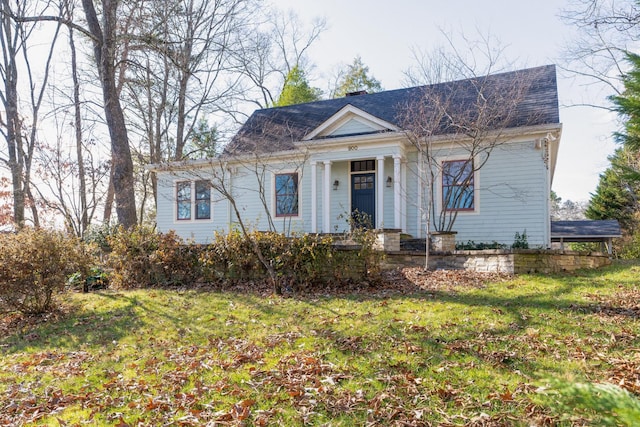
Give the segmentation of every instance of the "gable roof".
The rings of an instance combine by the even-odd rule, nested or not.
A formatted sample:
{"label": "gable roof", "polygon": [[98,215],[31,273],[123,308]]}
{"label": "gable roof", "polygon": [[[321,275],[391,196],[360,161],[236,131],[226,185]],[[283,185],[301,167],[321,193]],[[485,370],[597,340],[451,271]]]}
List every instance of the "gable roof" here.
{"label": "gable roof", "polygon": [[[374,132],[395,131],[399,130],[395,125],[380,119],[362,110],[357,108],[350,104],[347,105],[334,114],[308,134],[304,136],[303,140],[309,140],[317,138],[336,136],[348,136],[353,134],[343,133],[343,127],[344,125],[354,121],[359,122],[369,133]],[[337,130],[341,132],[336,134]]]}
{"label": "gable roof", "polygon": [[[256,150],[269,152],[295,149],[294,142],[300,141],[348,105],[395,126],[401,128],[401,109],[418,99],[428,90],[438,93],[454,93],[456,103],[462,108],[472,112],[477,93],[474,89],[478,82],[498,85],[514,83],[521,79],[526,79],[531,82],[517,107],[516,114],[507,127],[517,127],[525,125],[559,124],[558,98],[555,65],[543,66],[471,79],[386,91],[281,107],[256,110],[243,125],[226,149],[226,153],[248,153]],[[439,135],[448,133],[446,129],[441,129]]]}

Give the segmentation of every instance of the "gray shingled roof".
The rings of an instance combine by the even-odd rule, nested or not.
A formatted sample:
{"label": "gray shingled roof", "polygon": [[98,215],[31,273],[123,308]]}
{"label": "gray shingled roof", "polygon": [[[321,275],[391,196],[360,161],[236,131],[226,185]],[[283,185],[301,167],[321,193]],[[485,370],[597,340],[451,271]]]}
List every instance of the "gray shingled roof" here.
{"label": "gray shingled roof", "polygon": [[598,240],[602,238],[621,237],[621,231],[620,226],[617,220],[579,220],[577,221],[551,221],[551,236],[553,241],[558,241],[562,238],[565,241],[595,241],[594,238]]}
{"label": "gray shingled roof", "polygon": [[[530,79],[531,84],[518,107],[516,114],[508,127],[559,123],[558,99],[555,66],[549,65],[493,75],[480,78],[475,82],[470,79],[432,85],[385,91],[371,94],[359,95],[276,108],[263,109],[255,111],[240,129],[227,148],[227,152],[249,152],[255,150],[276,151],[294,149],[293,142],[299,141],[333,115],[349,104],[378,118],[400,127],[400,110],[422,95],[428,89],[436,92],[453,93],[458,104],[470,110],[476,97],[473,84],[481,81],[498,86],[502,84],[518,81],[516,79]],[[440,134],[446,134],[448,130],[442,129]]]}

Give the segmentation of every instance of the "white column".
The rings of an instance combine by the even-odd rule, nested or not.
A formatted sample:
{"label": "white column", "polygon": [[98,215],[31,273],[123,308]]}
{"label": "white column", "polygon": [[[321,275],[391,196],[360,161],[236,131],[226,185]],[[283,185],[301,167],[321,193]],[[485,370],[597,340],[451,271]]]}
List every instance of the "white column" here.
{"label": "white column", "polygon": [[317,233],[317,171],[317,161],[311,161],[311,223],[311,233]]}
{"label": "white column", "polygon": [[376,228],[381,229],[383,228],[384,220],[384,200],[383,196],[385,184],[384,163],[384,156],[377,156],[377,189],[376,193],[377,201],[377,210],[376,215],[377,221]]}
{"label": "white column", "polygon": [[398,154],[393,156],[394,164],[393,189],[394,189],[394,228],[398,229],[402,229],[401,215],[402,217],[401,202],[401,158]]}
{"label": "white column", "polygon": [[403,159],[401,163],[401,220],[402,218],[401,225],[402,231],[405,232],[407,231],[407,160]]}
{"label": "white column", "polygon": [[331,233],[330,226],[331,219],[330,214],[330,202],[331,180],[331,161],[324,161],[323,191],[323,221],[322,228],[324,233]]}
{"label": "white column", "polygon": [[423,159],[421,150],[418,150],[417,173],[417,193],[416,198],[417,214],[416,221],[417,225],[416,232],[416,238],[421,238],[422,234],[422,226],[423,204],[423,199],[422,201],[423,193],[423,172],[422,163]]}

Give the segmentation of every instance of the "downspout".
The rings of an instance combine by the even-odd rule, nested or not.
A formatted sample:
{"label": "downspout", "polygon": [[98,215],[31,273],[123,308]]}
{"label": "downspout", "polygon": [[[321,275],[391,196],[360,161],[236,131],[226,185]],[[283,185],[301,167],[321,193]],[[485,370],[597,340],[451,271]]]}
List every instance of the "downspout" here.
{"label": "downspout", "polygon": [[546,225],[546,245],[547,249],[551,249],[551,202],[550,198],[551,186],[551,169],[550,165],[551,161],[550,156],[550,151],[551,151],[549,147],[550,143],[547,137],[545,139],[543,159],[546,164],[546,179],[545,194],[547,203],[546,204],[546,210],[545,214],[546,222],[545,227]]}
{"label": "downspout", "polygon": [[[230,201],[227,199],[228,222],[227,234],[231,233],[232,221],[232,209]],[[231,168],[229,168],[225,163],[224,167],[227,171],[229,175],[229,189],[228,193],[232,195],[232,173]]]}

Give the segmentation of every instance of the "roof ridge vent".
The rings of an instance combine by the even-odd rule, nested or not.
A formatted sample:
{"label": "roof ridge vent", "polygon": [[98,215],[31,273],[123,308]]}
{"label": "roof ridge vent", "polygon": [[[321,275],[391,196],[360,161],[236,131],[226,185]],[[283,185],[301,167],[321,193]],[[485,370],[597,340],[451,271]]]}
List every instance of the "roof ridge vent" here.
{"label": "roof ridge vent", "polygon": [[345,97],[350,97],[352,96],[365,95],[369,93],[365,90],[358,90],[360,91],[349,92],[345,94]]}

